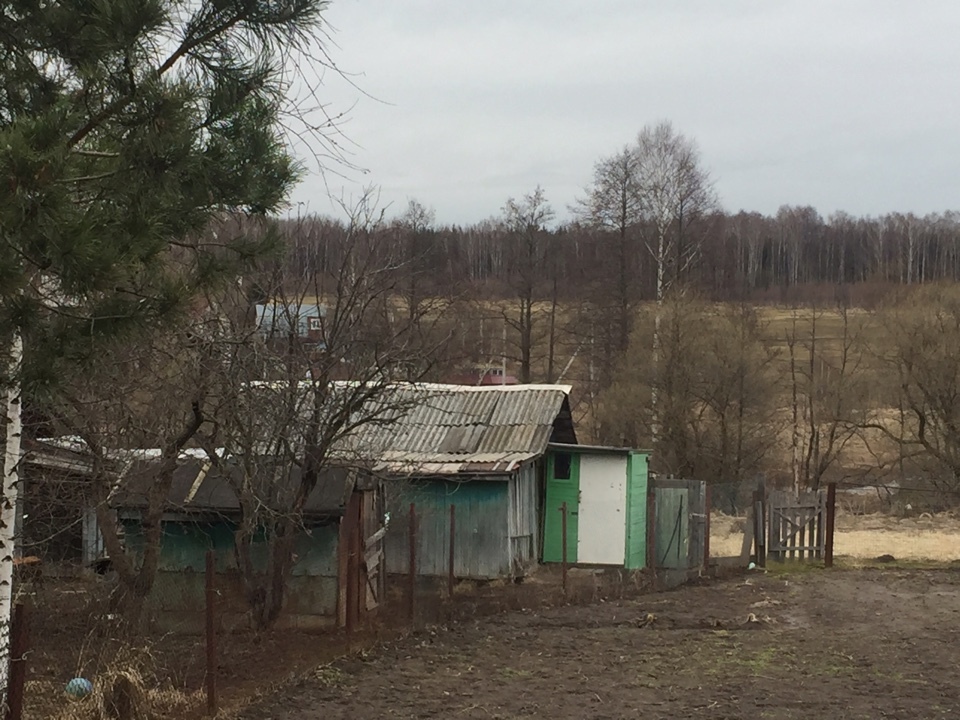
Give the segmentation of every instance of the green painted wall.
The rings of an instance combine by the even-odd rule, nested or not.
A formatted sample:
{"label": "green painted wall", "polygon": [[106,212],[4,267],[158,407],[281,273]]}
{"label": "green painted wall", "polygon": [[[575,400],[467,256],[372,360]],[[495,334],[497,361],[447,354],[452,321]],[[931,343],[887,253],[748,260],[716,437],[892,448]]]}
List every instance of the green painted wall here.
{"label": "green painted wall", "polygon": [[[234,554],[234,524],[226,521],[210,522],[164,522],[159,570],[173,572],[186,571],[200,573],[205,572],[205,558],[207,550],[214,549],[218,573],[237,569]],[[294,576],[337,577],[337,550],[339,527],[336,523],[313,526],[299,536],[295,545],[297,560],[292,572]],[[136,553],[142,546],[143,540],[139,521],[125,520],[124,531],[128,547]],[[265,568],[268,547],[261,534],[254,542],[251,552],[255,568]]]}
{"label": "green painted wall", "polygon": [[454,571],[457,578],[490,579],[512,576],[512,564],[509,525],[510,505],[510,487],[506,479],[498,477],[489,479],[479,478],[460,481],[442,479],[402,481],[394,480],[388,482],[386,504],[391,517],[385,540],[387,572],[397,574],[409,573],[409,508],[411,503],[416,504],[417,522],[417,574],[428,576],[446,576],[448,572],[449,550],[450,506],[454,504],[456,517]]}
{"label": "green painted wall", "polygon": [[562,563],[562,514],[560,510],[563,503],[567,502],[567,562],[572,563],[577,562],[579,496],[580,492],[579,479],[580,458],[578,454],[571,454],[569,479],[556,478],[555,466],[558,453],[550,452],[547,459],[546,482],[546,500],[544,510],[544,530],[543,563]]}
{"label": "green painted wall", "polygon": [[[164,523],[158,572],[149,600],[149,606],[166,630],[191,632],[198,630],[202,622],[205,599],[205,560],[207,550],[213,548],[224,610],[240,616],[247,610],[234,555],[234,538],[235,524],[227,521],[169,521]],[[288,587],[284,611],[298,626],[310,627],[317,622],[330,622],[337,609],[337,550],[339,538],[339,525],[335,523],[312,526],[300,534],[295,545],[296,561]],[[127,546],[136,553],[143,547],[143,538],[139,520],[123,520]],[[261,534],[251,549],[255,568],[262,569],[266,567],[267,545]]]}
{"label": "green painted wall", "polygon": [[626,527],[626,540],[625,567],[629,569],[639,569],[644,567],[646,563],[647,541],[648,456],[643,453],[631,453],[628,458],[627,472]]}

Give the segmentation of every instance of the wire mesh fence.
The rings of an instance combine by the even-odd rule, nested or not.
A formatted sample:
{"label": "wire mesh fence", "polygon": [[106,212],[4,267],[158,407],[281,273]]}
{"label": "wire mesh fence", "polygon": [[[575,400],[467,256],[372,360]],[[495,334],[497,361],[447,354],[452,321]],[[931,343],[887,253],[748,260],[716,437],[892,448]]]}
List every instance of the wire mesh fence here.
{"label": "wire mesh fence", "polygon": [[162,565],[141,601],[132,601],[110,563],[85,563],[82,558],[39,565],[17,579],[17,603],[29,610],[31,623],[22,718],[66,720],[135,717],[168,718],[201,717],[218,709],[227,714],[246,698],[325,664],[345,653],[432,627],[513,610],[526,610],[640,595],[654,587],[648,572],[622,569],[572,568],[565,574],[559,565],[539,565],[537,558],[498,577],[471,577],[464,569],[478,547],[475,530],[448,507],[419,509],[415,505],[402,514],[393,514],[382,537],[361,529],[362,542],[352,543],[340,523],[340,536],[327,566],[301,554],[288,575],[284,611],[268,628],[257,624],[252,606],[258,601],[243,584],[233,553],[221,549],[179,557],[177,570]]}
{"label": "wire mesh fence", "polygon": [[[14,652],[26,677],[22,716],[39,720],[122,717],[122,707],[145,707],[150,718],[182,718],[229,711],[247,698],[352,651],[433,627],[503,612],[638,596],[659,587],[657,567],[633,570],[542,564],[537,554],[525,555],[522,536],[505,556],[527,558],[527,563],[496,565],[500,561],[482,552],[492,532],[448,503],[424,502],[391,508],[382,526],[350,525],[347,520],[303,530],[320,550],[298,547],[292,570],[285,577],[283,612],[271,622],[257,622],[264,597],[241,576],[233,549],[222,545],[209,551],[187,552],[185,543],[157,572],[132,621],[130,598],[110,563],[88,562],[77,554],[51,562],[19,562],[16,575],[16,603],[30,615],[28,653]],[[741,570],[758,558],[758,534],[765,559],[825,563],[829,535],[838,564],[949,561],[960,555],[960,518],[944,506],[932,488],[838,485],[833,496],[833,532],[814,515],[828,506],[826,489],[820,496],[825,504],[777,501],[777,489],[748,482],[709,485],[701,572],[726,565]],[[792,546],[787,542],[776,556],[772,531],[777,506],[797,511],[781,518],[778,532],[785,533],[793,523],[804,528]],[[184,537],[211,537],[209,525],[184,531]]]}

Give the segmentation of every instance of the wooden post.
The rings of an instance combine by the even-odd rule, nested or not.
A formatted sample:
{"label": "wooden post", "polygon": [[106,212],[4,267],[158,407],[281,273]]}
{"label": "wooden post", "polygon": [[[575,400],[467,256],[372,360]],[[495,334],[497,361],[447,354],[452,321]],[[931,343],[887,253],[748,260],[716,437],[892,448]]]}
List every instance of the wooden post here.
{"label": "wooden post", "polygon": [[215,556],[213,550],[208,550],[206,554],[206,646],[206,657],[205,680],[207,699],[207,714],[214,717],[218,710],[217,687],[217,663],[216,640],[215,607],[216,599],[215,576]]}
{"label": "wooden post", "polygon": [[453,599],[455,580],[455,543],[456,523],[455,504],[450,504],[449,541],[448,576],[448,598]]}
{"label": "wooden post", "polygon": [[568,568],[568,556],[567,545],[568,537],[567,514],[567,503],[563,502],[560,510],[562,517],[562,588],[564,597],[567,598]]}
{"label": "wooden post", "polygon": [[753,493],[754,518],[755,526],[754,537],[756,564],[760,567],[766,567],[766,505],[763,490],[759,489]]}
{"label": "wooden post", "polygon": [[835,523],[836,499],[836,483],[829,483],[827,487],[826,526],[825,540],[824,563],[825,567],[829,568],[833,566],[834,545]]}
{"label": "wooden post", "polygon": [[705,484],[705,493],[704,512],[705,516],[704,533],[704,541],[703,564],[704,570],[708,570],[710,565],[710,545],[711,523],[711,489],[709,484]]}
{"label": "wooden post", "polygon": [[416,508],[415,503],[411,503],[409,510],[409,614],[411,623],[415,622],[416,602],[416,544],[417,540],[416,529]]}
{"label": "wooden post", "polygon": [[364,606],[365,588],[366,586],[361,567],[363,560],[363,526],[362,517],[363,507],[362,492],[354,491],[350,497],[342,521],[346,543],[346,606],[345,627],[348,638],[352,637],[362,617]]}
{"label": "wooden post", "polygon": [[26,674],[26,658],[29,642],[28,612],[25,605],[17,604],[14,609],[11,631],[11,644],[9,656],[10,664],[7,676],[8,680],[7,695],[7,707],[6,720],[21,720],[23,708],[25,680]]}
{"label": "wooden post", "polygon": [[646,535],[647,541],[646,566],[651,572],[655,573],[657,564],[656,559],[656,496],[654,488],[651,483],[648,487],[647,500],[647,522]]}

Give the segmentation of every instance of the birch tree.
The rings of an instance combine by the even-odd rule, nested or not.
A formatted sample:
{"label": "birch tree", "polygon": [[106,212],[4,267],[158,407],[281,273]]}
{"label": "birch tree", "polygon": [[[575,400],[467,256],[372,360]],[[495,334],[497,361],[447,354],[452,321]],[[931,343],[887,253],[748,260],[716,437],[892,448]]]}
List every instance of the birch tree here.
{"label": "birch tree", "polygon": [[[690,227],[716,206],[717,202],[708,172],[701,165],[699,151],[694,141],[675,131],[671,123],[665,121],[644,128],[638,135],[635,151],[636,157],[637,186],[643,215],[650,229],[644,240],[656,268],[655,296],[658,309],[654,318],[653,341],[653,372],[660,372],[661,336],[661,307],[668,291],[680,283],[700,255],[700,243]],[[654,442],[657,438],[658,395],[655,387],[650,406],[654,417]]]}

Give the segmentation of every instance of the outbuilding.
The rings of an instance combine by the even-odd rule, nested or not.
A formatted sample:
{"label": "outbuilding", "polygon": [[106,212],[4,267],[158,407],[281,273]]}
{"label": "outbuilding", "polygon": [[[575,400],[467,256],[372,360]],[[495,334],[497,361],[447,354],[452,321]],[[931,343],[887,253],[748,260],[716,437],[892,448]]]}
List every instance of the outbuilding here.
{"label": "outbuilding", "polygon": [[[616,566],[639,570],[647,565],[648,489],[648,452],[626,448],[578,445],[553,443],[549,445],[547,454],[542,561],[546,563],[566,563],[591,566]],[[566,540],[566,557],[563,550],[565,536]]]}

